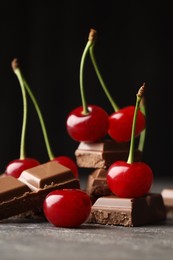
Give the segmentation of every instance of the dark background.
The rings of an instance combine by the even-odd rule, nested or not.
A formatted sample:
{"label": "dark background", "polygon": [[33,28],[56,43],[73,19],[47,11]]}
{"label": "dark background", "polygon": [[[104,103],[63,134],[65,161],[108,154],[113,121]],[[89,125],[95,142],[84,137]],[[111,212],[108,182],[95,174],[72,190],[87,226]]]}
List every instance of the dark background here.
{"label": "dark background", "polygon": [[[16,57],[19,59],[23,73],[36,97],[43,113],[52,149],[55,155],[67,155],[73,157],[78,144],[69,137],[66,131],[66,117],[71,110],[81,104],[79,85],[79,69],[81,56],[87,41],[90,28],[95,28],[98,33],[97,44],[95,48],[95,54],[103,76],[113,97],[120,107],[135,103],[137,90],[144,81],[147,86],[146,96],[147,118],[147,133],[143,160],[150,165],[154,172],[155,176],[172,177],[172,98],[171,93],[173,85],[173,68],[172,64],[173,58],[173,15],[170,1],[162,3],[155,1],[51,1],[5,1],[0,2],[0,171],[3,172],[7,163],[20,156],[20,138],[22,118],[22,103],[21,92],[17,78],[11,68],[11,60]],[[49,160],[46,150],[43,137],[37,116],[31,103],[28,99],[29,105],[26,147],[27,156],[36,158],[42,162]],[[88,58],[85,74],[85,83],[88,102],[102,106],[109,113],[113,112],[112,108],[99,84],[91,63]]]}

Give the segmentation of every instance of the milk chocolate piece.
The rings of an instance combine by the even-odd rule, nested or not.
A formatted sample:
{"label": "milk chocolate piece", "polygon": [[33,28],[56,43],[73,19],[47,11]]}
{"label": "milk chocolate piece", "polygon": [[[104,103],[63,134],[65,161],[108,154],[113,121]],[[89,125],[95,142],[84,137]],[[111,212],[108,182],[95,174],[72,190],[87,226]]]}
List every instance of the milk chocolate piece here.
{"label": "milk chocolate piece", "polygon": [[[129,153],[129,142],[125,143],[121,142],[120,143],[113,141],[115,140],[108,139],[101,142],[89,143],[81,142],[78,147],[75,151],[76,160],[77,164],[79,167],[90,168],[107,168],[114,162],[118,160],[123,160],[127,161],[127,160]],[[139,150],[135,150],[135,161],[139,161],[141,158],[142,154]]]}
{"label": "milk chocolate piece", "polygon": [[18,179],[11,177],[6,176],[0,179],[0,219],[2,219],[21,214],[30,211],[36,211],[42,207],[45,198],[48,193],[52,191],[57,189],[70,188],[80,188],[79,180],[76,179],[71,171],[67,168],[61,165],[57,162],[52,161],[47,163],[34,167],[28,170],[24,171]]}
{"label": "milk chocolate piece", "polygon": [[8,201],[21,196],[26,192],[29,192],[30,190],[26,185],[17,179],[11,176],[2,177],[4,178],[0,178],[0,203],[2,203],[4,201]]}
{"label": "milk chocolate piece", "polygon": [[131,227],[144,225],[149,224],[154,224],[160,221],[164,221],[166,218],[166,212],[161,194],[149,194],[139,198],[119,198],[115,196],[106,196],[98,198],[92,207],[91,212],[89,218],[87,222],[92,223],[106,225],[118,225],[127,227]]}
{"label": "milk chocolate piece", "polygon": [[70,182],[75,179],[74,175],[70,169],[62,165],[55,161],[50,161],[50,162],[42,164],[24,171],[22,173],[19,178],[19,180],[26,184],[31,190],[35,191],[39,189],[48,188],[46,187],[51,185],[51,186],[63,183],[68,183],[70,180]]}
{"label": "milk chocolate piece", "polygon": [[112,194],[112,193],[109,188],[107,184],[107,178],[106,180],[107,170],[103,169],[97,169],[93,171],[93,173],[88,176],[88,180],[86,188],[87,193],[91,196],[93,197],[97,197],[104,196]]}
{"label": "milk chocolate piece", "polygon": [[163,198],[164,204],[166,208],[167,215],[171,216],[172,218],[173,214],[173,189],[171,188],[166,188],[162,190],[161,194]]}

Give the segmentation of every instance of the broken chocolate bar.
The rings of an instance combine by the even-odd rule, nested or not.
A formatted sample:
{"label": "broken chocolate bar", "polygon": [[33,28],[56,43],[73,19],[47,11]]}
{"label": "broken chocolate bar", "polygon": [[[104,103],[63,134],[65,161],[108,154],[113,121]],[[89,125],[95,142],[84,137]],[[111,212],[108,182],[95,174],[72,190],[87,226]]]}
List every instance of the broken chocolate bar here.
{"label": "broken chocolate bar", "polygon": [[[129,143],[125,143],[121,142],[120,143],[113,141],[115,140],[108,139],[101,142],[89,143],[81,142],[78,147],[75,151],[76,160],[77,164],[79,167],[90,168],[107,168],[114,162],[118,160],[125,160],[125,162],[128,158],[129,152]],[[139,150],[135,150],[135,161],[139,161],[141,158],[142,154]]]}
{"label": "broken chocolate bar", "polygon": [[109,188],[107,184],[107,178],[106,180],[107,170],[103,169],[95,169],[93,173],[88,176],[88,180],[86,188],[87,193],[91,196],[97,197],[104,196],[112,194],[112,193]]}
{"label": "broken chocolate bar", "polygon": [[45,198],[48,193],[52,191],[57,189],[72,188],[80,188],[79,180],[75,178],[72,172],[67,168],[63,166],[57,162],[50,161],[50,162],[40,165],[24,171],[18,179],[10,176],[6,176],[0,179],[0,219],[11,217],[17,215],[30,211],[36,211],[42,207]]}
{"label": "broken chocolate bar", "polygon": [[149,224],[154,224],[160,221],[164,221],[166,218],[166,212],[161,194],[146,194],[148,195],[138,198],[119,198],[113,195],[110,196],[106,196],[98,198],[92,207],[90,215],[87,222],[90,223],[106,225],[118,225],[127,227],[131,227],[144,225]]}
{"label": "broken chocolate bar", "polygon": [[173,216],[173,189],[171,188],[166,188],[162,190],[161,194],[163,198],[164,204],[166,209],[167,215],[172,216]]}

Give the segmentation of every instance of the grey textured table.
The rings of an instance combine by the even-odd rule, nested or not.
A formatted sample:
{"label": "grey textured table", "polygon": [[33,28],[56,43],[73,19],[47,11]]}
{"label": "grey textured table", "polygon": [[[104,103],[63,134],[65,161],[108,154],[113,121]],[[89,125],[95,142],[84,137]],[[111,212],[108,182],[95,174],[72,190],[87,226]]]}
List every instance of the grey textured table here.
{"label": "grey textured table", "polygon": [[[0,222],[0,259],[3,260],[7,259],[20,260],[35,259],[33,260],[44,259],[110,259],[118,260],[125,259],[153,259],[173,259],[173,218],[168,218],[166,222],[155,225],[151,225],[139,227],[104,226],[83,224],[80,228],[74,229],[56,228],[47,222],[38,220],[22,219],[11,219]],[[154,192],[160,192],[162,189],[171,185],[171,181],[159,180],[154,183],[152,190]]]}

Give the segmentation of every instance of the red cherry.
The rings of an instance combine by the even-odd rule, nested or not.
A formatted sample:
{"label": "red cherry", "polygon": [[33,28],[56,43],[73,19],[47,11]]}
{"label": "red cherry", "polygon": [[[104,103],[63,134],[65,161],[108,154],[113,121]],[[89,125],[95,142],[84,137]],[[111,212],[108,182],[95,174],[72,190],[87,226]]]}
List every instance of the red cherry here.
{"label": "red cherry", "polygon": [[153,180],[153,173],[150,167],[146,164],[142,162],[134,162],[130,164],[124,161],[117,161],[110,166],[108,170],[107,177],[107,182],[110,189],[114,194],[120,197],[129,198],[139,197],[144,195],[148,193],[152,184]]}
{"label": "red cherry", "polygon": [[[130,140],[131,138],[132,127],[133,119],[135,108],[135,106],[130,106],[120,109],[116,112],[109,116],[109,121],[110,121],[108,133],[112,139],[113,139],[118,142],[126,142]],[[144,130],[146,126],[146,121],[145,116],[139,109],[138,111],[136,122],[135,135],[136,136],[137,136]]]}
{"label": "red cherry", "polygon": [[10,162],[7,166],[5,171],[5,175],[10,176],[12,176],[16,178],[19,178],[20,174],[25,170],[36,166],[40,164],[37,160],[30,158],[27,158],[23,159],[17,159]]}
{"label": "red cherry", "polygon": [[85,192],[81,190],[77,189],[62,189],[64,190],[59,190],[53,191],[47,195],[44,201],[43,205],[43,209],[45,216],[49,222],[58,227],[74,228],[79,226],[86,221],[89,216],[91,209],[91,201],[89,195]]}
{"label": "red cherry", "polygon": [[100,107],[94,105],[90,105],[88,106],[89,114],[85,115],[81,112],[83,112],[83,108],[82,106],[78,107],[72,111],[69,115],[67,119],[66,125],[68,133],[72,138],[73,139],[80,142],[82,141],[87,142],[95,142],[99,140],[104,137],[107,133],[109,125],[109,118],[107,113]]}
{"label": "red cherry", "polygon": [[69,157],[65,156],[59,156],[55,158],[54,157],[53,161],[56,161],[66,167],[70,169],[73,173],[76,179],[77,178],[78,180],[79,176],[77,164]]}

